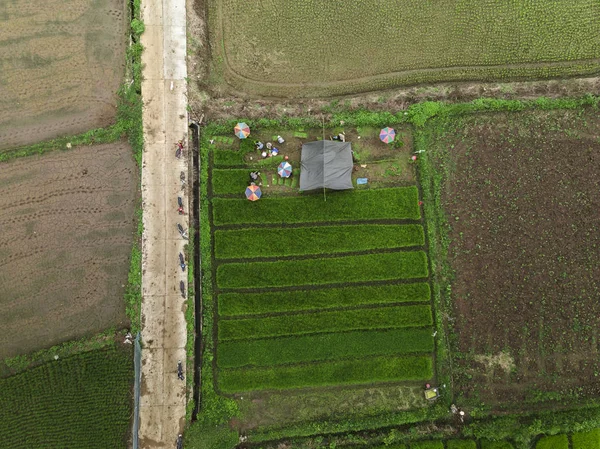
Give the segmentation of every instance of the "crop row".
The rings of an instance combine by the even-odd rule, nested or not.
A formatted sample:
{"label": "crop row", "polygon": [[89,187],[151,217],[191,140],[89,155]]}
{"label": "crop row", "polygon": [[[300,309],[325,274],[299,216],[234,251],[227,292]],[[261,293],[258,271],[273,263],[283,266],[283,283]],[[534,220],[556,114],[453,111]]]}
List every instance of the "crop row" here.
{"label": "crop row", "polygon": [[386,225],[365,224],[361,225],[331,226],[319,226],[295,228],[273,228],[268,230],[270,237],[265,237],[256,229],[216,230],[215,235],[215,258],[240,258],[284,256],[333,253],[368,250],[383,248],[397,248],[415,246],[422,246],[424,242],[424,234],[422,226],[414,224],[404,225]]}
{"label": "crop row", "polygon": [[222,368],[234,368],[248,366],[265,366],[306,362],[350,358],[359,358],[365,356],[392,355],[433,352],[433,338],[430,328],[410,328],[405,329],[380,330],[284,337],[272,339],[258,340],[226,341],[219,343],[217,351],[218,366]]}
{"label": "crop row", "polygon": [[274,312],[285,312],[298,311],[377,304],[390,304],[406,302],[428,302],[430,298],[430,289],[428,283],[424,282],[405,284],[394,284],[316,289],[312,290],[296,290],[283,292],[273,291],[254,293],[241,293],[237,292],[223,293],[218,296],[218,311],[221,316],[232,316],[262,314]]}
{"label": "crop row", "polygon": [[230,393],[269,389],[289,389],[306,387],[339,385],[370,384],[381,382],[402,381],[424,381],[432,378],[432,359],[428,356],[407,356],[391,357],[387,356],[369,359],[328,362],[323,362],[306,365],[283,366],[270,368],[224,369],[219,370],[219,388],[226,393]]}
{"label": "crop row", "polygon": [[418,192],[416,186],[356,191],[343,191],[327,193],[326,200],[322,194],[308,194],[297,197],[265,197],[258,201],[252,203],[243,198],[213,198],[214,214],[214,222],[216,226],[232,224],[276,224],[312,222],[331,222],[349,220],[402,219],[420,219],[420,209],[418,203]]}
{"label": "crop row", "polygon": [[2,438],[0,446],[10,448],[52,447],[103,448],[124,447],[131,414],[130,392],[133,376],[133,362],[129,351],[107,348],[57,360],[4,379],[0,379],[0,434]]}
{"label": "crop row", "polygon": [[360,330],[430,326],[432,322],[431,310],[429,305],[400,306],[384,307],[372,309],[359,309],[274,316],[259,318],[252,318],[220,320],[218,324],[218,340],[239,340],[257,338],[354,330]]}
{"label": "crop row", "polygon": [[217,285],[221,288],[256,288],[279,287],[354,282],[378,280],[389,280],[419,278],[428,277],[427,255],[422,251],[413,251],[409,252],[401,252],[338,257],[318,259],[288,260],[269,262],[231,263],[222,265],[217,268]]}

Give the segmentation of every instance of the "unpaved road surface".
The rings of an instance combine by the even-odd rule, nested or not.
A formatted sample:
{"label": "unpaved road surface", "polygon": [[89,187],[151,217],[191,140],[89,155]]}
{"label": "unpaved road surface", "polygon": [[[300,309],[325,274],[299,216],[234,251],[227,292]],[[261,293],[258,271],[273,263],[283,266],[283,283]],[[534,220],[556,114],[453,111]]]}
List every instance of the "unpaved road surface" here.
{"label": "unpaved road surface", "polygon": [[180,160],[175,158],[175,143],[181,139],[186,140],[188,127],[186,104],[186,23],[185,0],[146,0],[142,6],[142,18],[146,28],[141,40],[145,50],[142,56],[143,70],[142,92],[144,104],[143,116],[145,145],[142,173],[142,189],[144,216],[142,287],[143,291],[142,314],[142,376],[140,406],[139,448],[173,448],[178,434],[183,430],[185,419],[186,392],[185,383],[177,378],[177,360],[185,364],[186,326],[184,314],[185,302],[179,291],[180,280],[187,284],[187,272],[182,272],[178,264],[178,253],[183,251],[185,242],[178,233],[177,222],[187,229],[187,216],[180,216],[177,211],[177,196],[182,196],[187,210],[188,198],[182,190],[179,178],[182,170],[187,172],[186,159],[188,149]]}

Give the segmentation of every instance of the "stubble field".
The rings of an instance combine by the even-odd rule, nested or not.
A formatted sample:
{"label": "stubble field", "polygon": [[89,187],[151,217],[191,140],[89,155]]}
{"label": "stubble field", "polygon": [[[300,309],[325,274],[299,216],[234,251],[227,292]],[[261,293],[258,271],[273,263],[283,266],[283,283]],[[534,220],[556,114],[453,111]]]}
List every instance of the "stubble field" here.
{"label": "stubble field", "polygon": [[451,286],[455,319],[457,381],[460,393],[475,403],[479,400],[494,407],[527,408],[540,401],[568,399],[573,405],[577,399],[597,395],[600,390],[599,338],[600,296],[600,203],[598,199],[600,156],[600,125],[596,110],[590,109],[505,113],[432,121],[429,148],[434,165],[442,176],[442,205],[447,215],[450,243],[448,259],[455,276]]}
{"label": "stubble field", "polygon": [[598,73],[600,69],[600,35],[596,32],[600,17],[600,6],[595,0],[578,0],[507,2],[473,0],[424,2],[416,0],[398,0],[349,2],[340,0],[296,2],[285,0],[247,2],[243,0],[207,1],[212,69],[209,81],[215,91],[266,97],[306,97],[338,95],[444,81],[484,81],[565,77]]}
{"label": "stubble field", "polygon": [[5,358],[101,331],[113,326],[120,327],[126,324],[123,296],[129,267],[129,257],[135,234],[134,213],[137,195],[137,169],[127,143],[114,143],[19,159],[2,165],[0,171],[0,312],[2,327],[0,335],[0,358]]}
{"label": "stubble field", "polygon": [[124,77],[127,24],[126,3],[122,0],[78,0],[31,2],[20,0],[0,1],[0,104],[0,149],[37,142],[66,134],[75,134],[114,123],[116,112],[116,92]]}

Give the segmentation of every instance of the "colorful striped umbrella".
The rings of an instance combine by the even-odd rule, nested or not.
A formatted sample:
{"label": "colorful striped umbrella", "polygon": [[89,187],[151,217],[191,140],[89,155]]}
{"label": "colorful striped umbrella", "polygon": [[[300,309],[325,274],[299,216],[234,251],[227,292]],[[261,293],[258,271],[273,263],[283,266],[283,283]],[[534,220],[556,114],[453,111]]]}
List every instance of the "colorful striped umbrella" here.
{"label": "colorful striped umbrella", "polygon": [[390,143],[394,141],[395,137],[396,134],[394,129],[392,128],[386,127],[381,130],[379,136],[381,141],[385,143]]}
{"label": "colorful striped umbrella", "polygon": [[256,201],[261,197],[262,193],[260,188],[256,185],[250,185],[250,186],[246,188],[245,194],[248,200],[252,201]]}
{"label": "colorful striped umbrella", "polygon": [[284,178],[288,178],[291,175],[292,171],[292,165],[285,161],[283,163],[282,161],[278,167],[277,171],[280,177]]}
{"label": "colorful striped umbrella", "polygon": [[250,133],[250,129],[246,123],[242,122],[237,124],[234,128],[234,132],[236,136],[240,139],[244,139],[247,138]]}

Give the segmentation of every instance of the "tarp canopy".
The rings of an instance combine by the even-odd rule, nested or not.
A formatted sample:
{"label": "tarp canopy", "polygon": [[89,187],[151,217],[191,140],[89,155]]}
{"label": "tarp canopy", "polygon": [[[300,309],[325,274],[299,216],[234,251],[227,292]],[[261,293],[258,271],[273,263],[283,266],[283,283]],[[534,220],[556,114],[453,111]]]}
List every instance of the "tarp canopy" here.
{"label": "tarp canopy", "polygon": [[305,191],[324,188],[339,190],[352,189],[353,187],[351,176],[353,167],[351,144],[347,142],[324,140],[306,143],[302,145],[301,159],[300,190]]}

